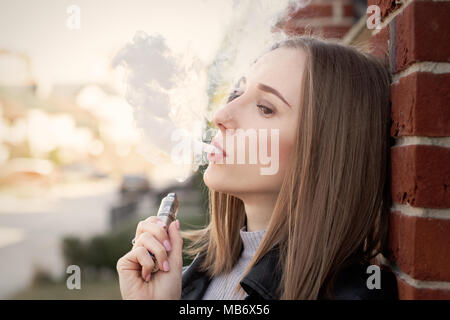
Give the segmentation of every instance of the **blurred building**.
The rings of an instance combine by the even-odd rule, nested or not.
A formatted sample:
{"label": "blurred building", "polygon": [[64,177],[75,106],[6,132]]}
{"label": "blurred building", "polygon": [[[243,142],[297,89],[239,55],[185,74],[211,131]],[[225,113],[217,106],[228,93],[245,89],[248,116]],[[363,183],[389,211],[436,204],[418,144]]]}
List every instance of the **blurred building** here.
{"label": "blurred building", "polygon": [[[89,178],[109,175],[118,176],[125,173],[138,171],[150,173],[152,166],[135,152],[139,137],[133,125],[132,111],[126,102],[109,85],[84,83],[74,84],[55,84],[47,97],[40,96],[37,89],[39,84],[34,81],[30,68],[31,60],[25,55],[2,49],[0,53],[0,65],[2,69],[0,84],[0,185],[21,184],[30,184],[30,179],[42,182],[46,185],[69,178]],[[43,163],[47,163],[46,170],[37,170]]]}

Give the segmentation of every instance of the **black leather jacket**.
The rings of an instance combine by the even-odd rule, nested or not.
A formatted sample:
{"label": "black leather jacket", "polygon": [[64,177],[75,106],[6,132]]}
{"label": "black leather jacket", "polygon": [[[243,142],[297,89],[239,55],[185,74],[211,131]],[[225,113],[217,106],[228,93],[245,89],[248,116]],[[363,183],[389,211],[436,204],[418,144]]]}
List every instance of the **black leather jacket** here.
{"label": "black leather jacket", "polygon": [[[366,273],[367,265],[359,264],[355,264],[346,268],[338,274],[334,287],[334,299],[339,300],[398,300],[397,284],[395,275],[392,272],[381,270],[381,289],[368,289],[366,284],[367,278],[371,275]],[[268,252],[249,272],[240,283],[247,294],[245,300],[263,299],[268,300],[278,300],[279,296],[277,295],[276,290],[280,282],[280,273],[276,267],[278,259],[278,250],[275,248]],[[189,266],[183,267],[182,280],[182,290],[181,299],[190,300],[201,300],[210,282],[209,278],[206,273],[198,271],[198,267],[206,253],[198,254]]]}

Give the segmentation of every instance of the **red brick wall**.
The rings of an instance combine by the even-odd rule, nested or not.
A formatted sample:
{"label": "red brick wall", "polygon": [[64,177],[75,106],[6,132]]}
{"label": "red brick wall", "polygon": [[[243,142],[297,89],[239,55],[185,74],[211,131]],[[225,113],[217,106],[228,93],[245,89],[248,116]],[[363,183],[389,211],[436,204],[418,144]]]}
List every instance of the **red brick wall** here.
{"label": "red brick wall", "polygon": [[[312,0],[309,5],[303,8],[296,8],[297,10],[291,9],[286,17],[279,23],[278,27],[283,29],[288,34],[299,34],[310,33],[327,38],[342,38],[352,26],[354,22],[353,17],[353,11],[351,3],[351,0]],[[298,3],[306,3],[306,1],[301,1]]]}
{"label": "red brick wall", "polygon": [[[382,20],[379,29],[371,30],[370,40],[373,54],[385,58],[390,62],[393,79],[391,86],[392,118],[391,134],[397,142],[391,149],[392,174],[391,179],[393,206],[391,211],[389,245],[391,253],[385,262],[397,275],[400,299],[450,299],[450,1],[405,0],[401,1],[383,0],[368,0],[368,5],[379,5]],[[350,1],[313,0],[309,6],[289,14],[278,26],[290,34],[310,32],[326,37],[341,38],[353,25]]]}
{"label": "red brick wall", "polygon": [[391,182],[394,205],[391,211],[389,244],[391,251],[388,263],[397,275],[400,299],[450,299],[450,44],[450,1],[403,1],[369,0],[367,5],[379,5],[382,17],[381,29],[372,31],[371,43],[375,46],[374,54],[386,57],[390,62],[394,76],[391,88],[392,116],[391,134],[396,140],[396,145],[392,147],[391,154],[392,175]]}

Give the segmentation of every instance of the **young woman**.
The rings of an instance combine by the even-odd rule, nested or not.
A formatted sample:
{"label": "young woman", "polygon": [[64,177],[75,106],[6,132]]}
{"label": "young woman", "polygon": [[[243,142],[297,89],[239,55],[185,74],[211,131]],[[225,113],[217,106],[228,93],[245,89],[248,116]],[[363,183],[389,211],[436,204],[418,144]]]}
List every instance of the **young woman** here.
{"label": "young woman", "polygon": [[[277,141],[268,134],[266,150],[272,150],[275,142],[278,154],[276,174],[261,174],[262,164],[219,163],[217,155],[210,156],[211,161],[204,174],[204,182],[209,187],[210,203],[210,223],[205,229],[184,233],[191,242],[189,252],[196,256],[191,265],[182,269],[182,239],[178,221],[171,223],[167,234],[154,216],[138,224],[133,249],[117,262],[122,297],[126,299],[385,299],[396,298],[396,282],[393,274],[370,266],[378,254],[384,253],[386,246],[390,200],[389,180],[390,122],[389,94],[390,76],[386,66],[370,55],[340,44],[311,37],[296,37],[278,43],[256,61],[238,83],[227,104],[215,113],[214,122],[220,130],[214,140],[227,142],[236,130],[260,129],[275,130],[279,133]],[[219,158],[243,152],[248,156],[250,150],[227,149],[228,143],[218,143],[224,152]],[[155,253],[160,271],[151,275],[154,263],[148,251]]]}

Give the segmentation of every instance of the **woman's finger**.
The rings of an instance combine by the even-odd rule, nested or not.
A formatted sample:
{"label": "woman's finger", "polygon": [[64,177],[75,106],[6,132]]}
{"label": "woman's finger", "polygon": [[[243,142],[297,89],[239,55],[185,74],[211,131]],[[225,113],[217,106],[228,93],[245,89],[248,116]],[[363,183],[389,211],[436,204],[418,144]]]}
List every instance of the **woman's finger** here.
{"label": "woman's finger", "polygon": [[170,267],[166,250],[163,246],[153,235],[148,232],[143,232],[136,241],[134,245],[145,247],[149,251],[155,256],[160,270],[169,271]]}
{"label": "woman's finger", "polygon": [[147,232],[151,233],[165,248],[167,252],[171,250],[171,246],[167,232],[163,223],[156,216],[152,216],[139,223],[136,232],[135,239],[137,239],[142,233]]}
{"label": "woman's finger", "polygon": [[149,253],[144,247],[140,246],[141,247],[136,247],[119,259],[117,263],[117,270],[120,275],[132,271],[136,272],[138,274],[140,273],[143,280],[148,281],[154,266],[154,262]]}
{"label": "woman's finger", "polygon": [[172,246],[172,250],[169,254],[169,260],[171,267],[176,269],[177,271],[181,271],[183,263],[182,255],[183,241],[180,233],[179,220],[174,220],[170,225],[168,230],[169,238],[171,242]]}

